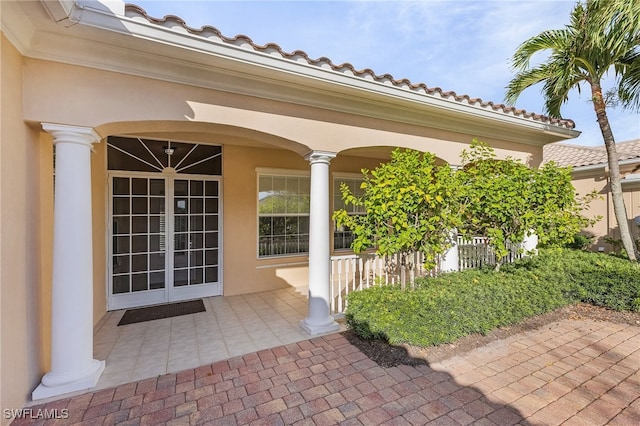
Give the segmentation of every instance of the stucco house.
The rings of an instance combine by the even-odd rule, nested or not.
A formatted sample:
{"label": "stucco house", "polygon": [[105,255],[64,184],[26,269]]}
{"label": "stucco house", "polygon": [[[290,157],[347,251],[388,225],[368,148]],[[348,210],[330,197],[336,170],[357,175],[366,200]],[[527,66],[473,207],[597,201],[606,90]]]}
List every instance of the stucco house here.
{"label": "stucco house", "polygon": [[309,287],[308,314],[300,324],[311,335],[336,329],[328,307],[329,257],[348,248],[346,236],[332,228],[331,216],[340,182],[357,184],[360,168],[374,168],[397,147],[431,151],[443,162],[457,164],[460,152],[476,137],[491,145],[500,157],[511,156],[534,166],[541,164],[543,145],[579,136],[572,121],[555,119],[409,81],[307,56],[303,51],[285,52],[274,43],[259,47],[246,36],[228,37],[211,27],[193,29],[177,17],[153,18],[140,8],[117,0],[0,1],[2,28],[1,71],[2,93],[0,151],[0,316],[0,398],[3,408],[21,407],[28,401],[93,387],[105,366],[92,355],[93,328],[108,311],[180,300],[258,292],[302,283]]}
{"label": "stucco house", "polygon": [[[594,238],[592,249],[607,252],[616,249],[607,240],[618,240],[620,236],[613,208],[609,183],[607,155],[604,145],[592,147],[559,142],[547,145],[543,149],[544,162],[552,161],[563,167],[572,166],[572,182],[578,194],[583,195],[595,190],[601,195],[600,199],[593,200],[587,213],[590,216],[599,216],[603,218],[593,226],[583,231]],[[616,143],[618,157],[622,179],[621,181],[630,229],[634,239],[640,238],[640,139]]]}

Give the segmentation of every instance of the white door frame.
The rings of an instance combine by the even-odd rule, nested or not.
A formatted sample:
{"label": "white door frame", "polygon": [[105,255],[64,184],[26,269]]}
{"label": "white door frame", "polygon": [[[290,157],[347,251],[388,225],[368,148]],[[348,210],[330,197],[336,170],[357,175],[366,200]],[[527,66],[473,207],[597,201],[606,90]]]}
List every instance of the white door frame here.
{"label": "white door frame", "polygon": [[[176,301],[222,295],[223,291],[223,206],[222,177],[213,175],[202,175],[180,174],[168,172],[159,173],[112,170],[107,170],[107,236],[106,283],[107,311],[159,304]],[[112,294],[113,262],[113,186],[112,182],[114,177],[161,179],[165,180],[165,286],[161,289],[116,294]],[[173,257],[174,249],[174,180],[191,180],[214,181],[218,182],[218,282],[213,284],[178,287],[173,286],[174,261]]]}

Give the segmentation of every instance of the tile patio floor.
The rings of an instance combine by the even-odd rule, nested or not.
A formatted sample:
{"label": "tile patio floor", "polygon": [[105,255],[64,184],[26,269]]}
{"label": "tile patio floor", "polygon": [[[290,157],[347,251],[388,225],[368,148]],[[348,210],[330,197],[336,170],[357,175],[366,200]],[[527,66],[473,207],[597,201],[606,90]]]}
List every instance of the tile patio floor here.
{"label": "tile patio floor", "polygon": [[94,358],[106,361],[106,368],[96,388],[101,389],[200,366],[261,350],[304,340],[310,337],[300,328],[299,323],[307,314],[307,298],[300,289],[289,288],[279,290],[225,297],[204,298],[206,312],[122,326],[117,326],[125,310],[109,312],[96,329],[94,341]]}
{"label": "tile patio floor", "polygon": [[[68,410],[68,418],[45,424],[193,425],[198,424],[226,425],[243,424],[266,425],[378,425],[467,425],[616,425],[631,426],[640,424],[640,327],[593,321],[568,319],[494,342],[463,355],[430,365],[381,368],[338,333],[265,349],[200,366],[37,406],[31,409]],[[14,424],[41,424],[45,422],[22,419]]]}

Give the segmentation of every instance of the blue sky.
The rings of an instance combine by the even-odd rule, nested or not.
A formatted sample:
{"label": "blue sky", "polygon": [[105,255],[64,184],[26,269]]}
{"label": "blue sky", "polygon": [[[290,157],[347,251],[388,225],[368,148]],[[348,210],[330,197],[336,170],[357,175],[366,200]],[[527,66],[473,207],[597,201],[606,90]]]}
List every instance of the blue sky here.
{"label": "blue sky", "polygon": [[[569,15],[575,2],[571,0],[510,0],[388,1],[216,1],[212,0],[186,1],[157,1],[126,0],[144,8],[151,16],[159,18],[171,14],[182,17],[190,27],[214,26],[229,38],[242,33],[258,44],[276,43],[286,51],[303,50],[312,58],[327,57],[337,64],[348,62],[358,69],[369,68],[378,74],[392,74],[396,79],[407,78],[413,82],[499,103],[504,103],[505,87],[514,74],[509,65],[511,56],[520,43],[546,29],[562,28],[569,20]],[[563,118],[573,119],[582,135],[569,143],[593,146],[603,144],[592,105],[589,101],[590,91],[585,85],[580,95],[576,90],[562,109]],[[616,107],[608,110],[611,126],[617,142],[640,138],[640,114]],[[538,113],[543,113],[543,101],[538,86],[526,90],[516,103],[516,107]],[[612,79],[605,82],[605,87],[612,85]]]}

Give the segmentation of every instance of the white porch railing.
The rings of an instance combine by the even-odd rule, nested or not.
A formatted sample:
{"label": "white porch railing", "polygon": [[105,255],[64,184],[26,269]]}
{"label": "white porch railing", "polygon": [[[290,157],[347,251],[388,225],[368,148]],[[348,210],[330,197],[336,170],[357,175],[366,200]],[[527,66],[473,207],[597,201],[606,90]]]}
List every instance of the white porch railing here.
{"label": "white porch railing", "polygon": [[[346,298],[350,292],[368,288],[377,284],[395,284],[400,282],[400,254],[392,257],[381,257],[374,253],[338,255],[331,257],[331,286],[330,291],[331,309],[333,316],[341,316],[346,308]],[[457,240],[458,256],[458,271],[496,264],[496,255],[488,244],[488,239],[484,237],[463,238],[459,236]],[[417,277],[428,276],[436,276],[439,272],[439,266],[432,270],[424,270],[422,253],[412,253],[406,261],[409,265],[406,283],[412,283]],[[524,253],[518,253],[520,245],[512,245],[508,244],[509,254],[504,261],[511,262],[526,255]]]}

